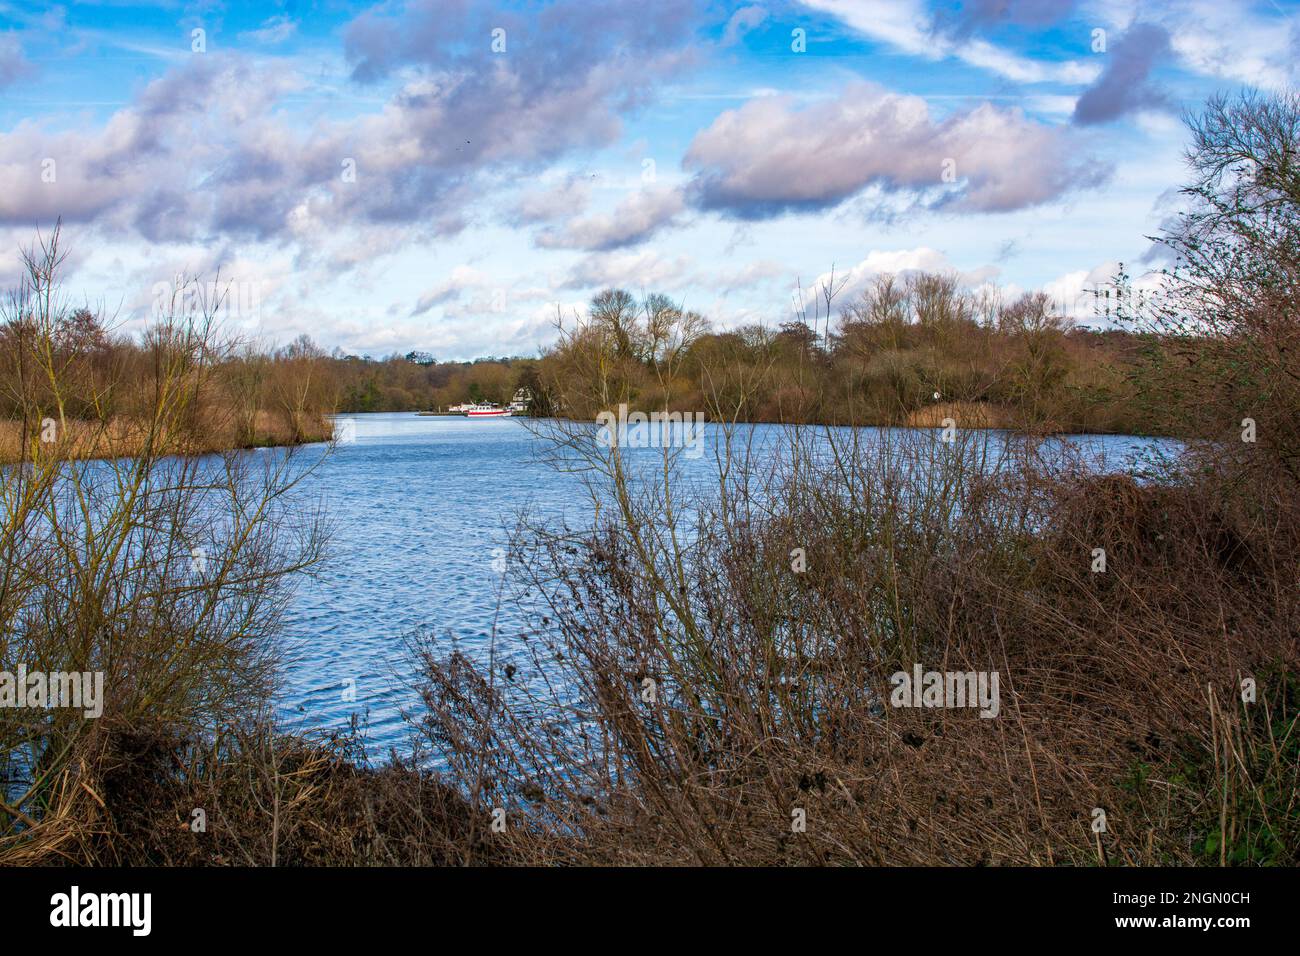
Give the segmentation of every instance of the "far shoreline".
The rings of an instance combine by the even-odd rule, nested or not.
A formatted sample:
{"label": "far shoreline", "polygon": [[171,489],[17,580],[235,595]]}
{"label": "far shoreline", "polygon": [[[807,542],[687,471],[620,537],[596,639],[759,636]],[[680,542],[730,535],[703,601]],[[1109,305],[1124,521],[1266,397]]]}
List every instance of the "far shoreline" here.
{"label": "far shoreline", "polygon": [[[1177,439],[1179,435],[1154,432],[1120,431],[1052,423],[1029,427],[1018,426],[1008,421],[1005,409],[997,409],[997,415],[952,413],[951,406],[941,403],[912,412],[906,421],[771,420],[738,418],[728,422],[734,424],[794,427],[879,428],[918,430],[937,430],[945,427],[944,418],[951,417],[957,430],[998,432],[1035,437],[1056,437],[1080,435],[1121,436],[1145,439]],[[192,457],[261,449],[291,449],[330,442],[334,436],[333,421],[361,416],[390,414],[426,418],[469,420],[463,413],[388,409],[359,412],[337,412],[328,414],[317,428],[296,437],[282,435],[262,435],[249,442],[218,442],[189,439],[165,453]],[[131,434],[141,423],[101,422],[74,420],[68,426],[76,436],[72,448],[59,441],[54,456],[64,460],[89,461],[136,457],[140,452],[142,441]],[[0,422],[0,467],[33,460],[33,454],[23,454],[16,437],[20,430],[20,422],[4,418]],[[554,416],[511,415],[510,419],[581,421],[586,420]],[[28,432],[36,438],[31,444],[39,444],[39,428]]]}

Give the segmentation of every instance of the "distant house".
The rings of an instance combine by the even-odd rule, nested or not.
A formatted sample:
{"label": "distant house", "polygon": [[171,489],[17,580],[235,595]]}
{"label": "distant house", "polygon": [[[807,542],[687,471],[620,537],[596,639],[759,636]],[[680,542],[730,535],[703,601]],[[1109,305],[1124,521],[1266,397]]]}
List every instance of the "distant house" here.
{"label": "distant house", "polygon": [[523,387],[517,390],[514,395],[511,402],[508,406],[508,410],[513,414],[526,413],[532,400],[530,389]]}

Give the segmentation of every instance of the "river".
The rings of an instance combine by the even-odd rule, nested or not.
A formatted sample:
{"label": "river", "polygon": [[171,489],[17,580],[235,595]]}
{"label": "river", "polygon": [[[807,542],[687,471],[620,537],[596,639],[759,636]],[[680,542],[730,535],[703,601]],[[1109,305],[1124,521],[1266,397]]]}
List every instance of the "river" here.
{"label": "river", "polygon": [[[588,499],[579,477],[555,469],[538,456],[541,443],[518,419],[473,420],[459,417],[420,417],[407,412],[352,415],[354,439],[325,455],[301,486],[303,495],[322,504],[331,528],[330,556],[314,577],[301,579],[287,618],[288,655],[279,709],[290,728],[343,729],[354,715],[363,723],[368,751],[379,757],[391,747],[403,749],[406,728],[400,712],[416,705],[404,636],[424,629],[454,642],[469,654],[486,656],[495,621],[499,653],[508,657],[526,623],[519,611],[497,600],[501,589],[500,558],[518,511],[527,508],[534,518],[583,525],[589,521]],[[1107,468],[1129,468],[1154,452],[1174,448],[1171,442],[1131,436],[1070,436],[1106,460]],[[322,456],[325,446],[309,446],[299,452],[306,458]],[[708,454],[688,465],[703,471],[711,467]],[[779,426],[756,425],[758,433],[778,434]]]}

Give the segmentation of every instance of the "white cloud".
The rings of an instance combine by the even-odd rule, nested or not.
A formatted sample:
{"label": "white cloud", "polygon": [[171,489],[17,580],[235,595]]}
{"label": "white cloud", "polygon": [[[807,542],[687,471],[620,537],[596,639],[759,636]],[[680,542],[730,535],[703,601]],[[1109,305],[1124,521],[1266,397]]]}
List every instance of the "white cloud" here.
{"label": "white cloud", "polygon": [[524,224],[555,222],[582,213],[588,204],[590,196],[590,186],[586,178],[578,176],[570,176],[543,189],[526,192],[515,201],[512,218],[515,223]]}
{"label": "white cloud", "polygon": [[685,208],[683,197],[678,187],[650,187],[639,190],[622,201],[611,213],[570,221],[562,227],[544,230],[537,236],[537,245],[550,249],[583,249],[593,251],[606,251],[639,244],[661,229],[671,224]]}
{"label": "white cloud", "polygon": [[630,289],[652,291],[656,289],[672,287],[689,274],[691,262],[684,256],[669,258],[652,251],[597,253],[586,257],[569,270],[559,283],[562,287],[572,289],[594,289],[613,286],[622,286]]}
{"label": "white cloud", "polygon": [[873,185],[888,193],[909,195],[924,205],[966,212],[1002,211],[1035,206],[1102,182],[1109,170],[1082,155],[1070,131],[1032,121],[1018,108],[1000,108],[988,103],[936,120],[923,97],[897,94],[866,83],[852,83],[836,98],[802,106],[789,96],[761,98],[724,113],[693,139],[683,165],[697,174],[690,191],[695,205],[746,219],[763,219],[791,211],[815,211],[831,207]]}
{"label": "white cloud", "polygon": [[963,286],[976,287],[993,279],[1000,271],[997,266],[987,265],[970,270],[961,270],[955,267],[947,255],[926,245],[910,249],[888,250],[873,250],[857,264],[846,269],[827,270],[802,287],[806,307],[811,312],[823,288],[838,290],[833,307],[845,305],[860,296],[877,276],[885,274],[904,275],[910,272],[953,274]]}
{"label": "white cloud", "polygon": [[1087,6],[1091,16],[1103,25],[1119,30],[1127,29],[1136,19],[1156,23],[1168,30],[1172,50],[1183,67],[1200,74],[1279,90],[1296,80],[1295,40],[1300,22],[1294,10],[1287,14],[1284,4],[1246,0],[1186,0],[1165,4],[1142,3],[1137,0],[1095,0]]}
{"label": "white cloud", "polygon": [[465,291],[486,286],[489,281],[486,275],[473,267],[461,264],[455,267],[446,279],[421,295],[413,311],[412,316],[423,315],[436,306],[444,305],[457,301]]}
{"label": "white cloud", "polygon": [[747,33],[762,24],[768,17],[768,12],[766,8],[760,5],[749,5],[737,9],[730,17],[725,28],[722,40],[722,46],[731,46],[735,44]]}
{"label": "white cloud", "polygon": [[254,42],[271,45],[282,43],[289,39],[296,33],[298,24],[286,15],[279,15],[266,19],[259,29],[245,32],[240,34],[240,39],[246,39]]}
{"label": "white cloud", "polygon": [[1100,73],[1100,65],[1071,60],[1058,62],[1029,59],[978,38],[956,38],[936,33],[932,28],[932,18],[927,5],[919,0],[874,0],[870,4],[856,0],[801,0],[805,6],[830,14],[864,35],[895,47],[905,53],[934,60],[950,57],[1020,83],[1054,82],[1089,83]]}

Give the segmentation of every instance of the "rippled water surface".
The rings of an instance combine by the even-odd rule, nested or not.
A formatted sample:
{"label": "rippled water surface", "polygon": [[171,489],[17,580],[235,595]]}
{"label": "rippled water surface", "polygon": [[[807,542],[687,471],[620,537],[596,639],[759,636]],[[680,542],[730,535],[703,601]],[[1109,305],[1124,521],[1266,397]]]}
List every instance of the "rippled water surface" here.
{"label": "rippled water surface", "polygon": [[[288,623],[293,660],[286,670],[285,714],[309,727],[340,727],[355,713],[368,721],[370,746],[379,750],[402,743],[402,723],[397,707],[411,702],[409,666],[402,637],[422,628],[450,634],[472,651],[486,647],[497,611],[500,576],[493,570],[493,549],[505,546],[515,513],[522,507],[547,517],[563,517],[566,505],[582,507],[578,481],[535,460],[534,439],[518,421],[423,417],[407,414],[355,415],[355,442],[336,447],[309,477],[303,491],[320,496],[330,528],[329,558],[315,578],[300,582]],[[505,638],[518,623],[507,607],[497,629]]]}
{"label": "rippled water surface", "polygon": [[[582,524],[589,520],[586,492],[578,476],[557,471],[538,458],[539,442],[518,419],[476,420],[395,414],[355,415],[355,441],[328,454],[303,485],[304,494],[321,503],[332,529],[330,557],[315,578],[300,581],[287,623],[292,659],[286,668],[282,710],[294,726],[342,728],[354,714],[364,720],[372,753],[402,746],[405,736],[399,708],[413,706],[412,677],[403,637],[421,628],[453,637],[467,653],[485,656],[498,606],[499,575],[493,570],[493,549],[504,546],[518,510],[526,507],[536,517]],[[1162,443],[1125,436],[1079,438],[1106,456],[1109,467],[1126,468]],[[524,626],[518,612],[504,605],[496,622],[503,654]],[[686,466],[703,474],[710,466],[708,453]],[[759,435],[778,435],[776,426],[752,426]],[[309,447],[303,457],[321,452]]]}

